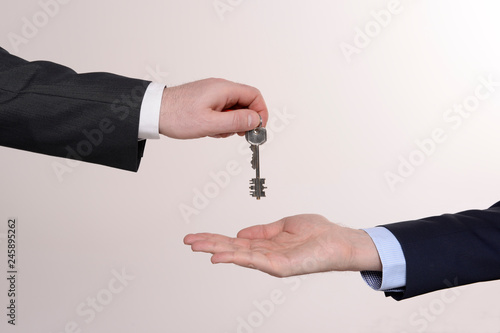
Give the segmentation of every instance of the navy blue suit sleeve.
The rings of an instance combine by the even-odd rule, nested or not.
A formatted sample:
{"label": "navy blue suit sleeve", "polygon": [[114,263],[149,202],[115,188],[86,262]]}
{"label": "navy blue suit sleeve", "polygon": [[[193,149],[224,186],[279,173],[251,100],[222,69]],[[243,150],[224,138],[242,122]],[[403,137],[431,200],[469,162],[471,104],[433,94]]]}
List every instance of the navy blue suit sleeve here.
{"label": "navy blue suit sleeve", "polygon": [[140,107],[149,82],[106,73],[94,73],[78,74],[69,68],[47,61],[27,61],[12,55],[0,47],[0,145],[12,148],[61,157],[65,157],[132,171],[137,171],[144,149],[145,141],[138,141],[138,130]]}
{"label": "navy blue suit sleeve", "polygon": [[500,279],[500,201],[488,209],[482,210],[470,210],[454,214],[448,214],[416,220],[383,225],[393,233],[400,243],[406,259],[406,286],[403,292],[386,292],[386,296],[392,296],[397,301],[441,289],[485,281]]}

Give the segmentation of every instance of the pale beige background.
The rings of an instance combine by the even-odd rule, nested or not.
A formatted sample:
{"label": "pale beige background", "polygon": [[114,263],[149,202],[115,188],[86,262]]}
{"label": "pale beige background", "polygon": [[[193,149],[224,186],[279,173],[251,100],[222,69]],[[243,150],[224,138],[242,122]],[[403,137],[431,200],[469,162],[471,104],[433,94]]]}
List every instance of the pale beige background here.
{"label": "pale beige background", "polygon": [[[339,48],[342,42],[353,44],[356,28],[364,29],[373,19],[370,13],[387,8],[389,1],[309,1],[220,0],[232,9],[219,17],[211,0],[183,1],[164,0],[124,1],[73,0],[59,8],[34,37],[16,51],[8,38],[9,33],[22,34],[23,16],[29,21],[43,9],[37,0],[3,2],[0,14],[0,44],[11,52],[30,60],[45,59],[70,66],[79,72],[106,71],[146,79],[156,68],[165,84],[173,85],[213,76],[256,85],[264,94],[273,117],[286,112],[295,117],[274,119],[274,136],[262,151],[262,175],[268,180],[268,197],[258,202],[248,195],[247,182],[253,176],[243,138],[177,141],[166,138],[149,142],[138,174],[83,163],[58,180],[52,166],[65,160],[0,147],[0,234],[5,233],[7,216],[20,218],[18,326],[11,328],[1,310],[1,332],[216,332],[500,332],[499,282],[483,283],[397,302],[369,289],[357,273],[332,273],[282,280],[235,266],[212,266],[206,254],[194,254],[181,242],[186,233],[208,231],[234,235],[241,228],[298,213],[320,213],[337,222],[358,228],[475,208],[485,208],[499,200],[500,88],[454,131],[442,118],[446,110],[473,94],[481,75],[500,80],[498,1],[401,1],[401,12],[348,63]],[[417,148],[414,142],[428,137],[435,128],[444,128],[447,138],[404,183],[390,191],[383,174],[397,171],[399,154],[406,157]],[[195,191],[207,187],[219,192],[187,223],[180,212],[181,205],[191,205]],[[89,322],[76,310],[96,295],[109,303]],[[222,171],[231,160],[240,167],[227,185],[214,189],[210,174]],[[114,283],[113,271],[124,271],[135,278],[109,301],[108,283]],[[281,295],[274,309],[260,310],[256,304],[268,304],[272,293]],[[0,270],[6,272],[5,243],[2,238]],[[0,304],[6,303],[6,281],[0,282]],[[242,327],[242,320],[253,325]]]}

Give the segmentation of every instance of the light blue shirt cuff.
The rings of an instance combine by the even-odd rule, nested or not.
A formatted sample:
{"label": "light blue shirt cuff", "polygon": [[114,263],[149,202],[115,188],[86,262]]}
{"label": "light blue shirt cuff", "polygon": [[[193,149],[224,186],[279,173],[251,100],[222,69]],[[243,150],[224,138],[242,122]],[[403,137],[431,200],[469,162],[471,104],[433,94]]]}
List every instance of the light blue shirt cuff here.
{"label": "light blue shirt cuff", "polygon": [[377,249],[382,265],[382,272],[370,272],[372,271],[361,272],[361,274],[366,283],[373,289],[381,291],[389,291],[398,290],[406,285],[406,261],[400,244],[394,235],[387,229],[383,227],[376,227],[374,228],[363,229],[372,239]]}
{"label": "light blue shirt cuff", "polygon": [[159,139],[159,120],[162,96],[165,85],[153,82],[151,82],[148,86],[142,101],[139,120],[139,132],[138,136],[139,140],[144,139]]}

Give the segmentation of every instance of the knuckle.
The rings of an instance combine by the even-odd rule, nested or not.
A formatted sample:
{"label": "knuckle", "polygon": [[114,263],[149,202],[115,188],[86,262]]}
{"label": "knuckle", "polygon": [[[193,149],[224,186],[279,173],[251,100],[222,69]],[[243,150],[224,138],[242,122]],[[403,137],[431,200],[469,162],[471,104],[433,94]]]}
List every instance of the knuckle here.
{"label": "knuckle", "polygon": [[232,128],[234,131],[238,131],[245,128],[245,122],[243,113],[237,112],[233,112],[232,127]]}

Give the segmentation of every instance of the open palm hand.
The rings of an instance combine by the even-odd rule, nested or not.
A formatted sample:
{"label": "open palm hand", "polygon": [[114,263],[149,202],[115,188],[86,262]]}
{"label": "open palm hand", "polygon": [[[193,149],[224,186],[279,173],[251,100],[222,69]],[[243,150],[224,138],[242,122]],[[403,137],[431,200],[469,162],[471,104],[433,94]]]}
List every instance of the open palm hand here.
{"label": "open palm hand", "polygon": [[260,270],[274,276],[280,277],[328,271],[363,270],[381,270],[377,251],[368,235],[363,231],[340,226],[331,222],[319,215],[306,214],[288,217],[266,225],[258,225],[241,230],[235,238],[216,234],[204,233],[187,235],[184,239],[184,244],[191,245],[192,251],[212,253],[212,263],[233,263],[237,265]]}

